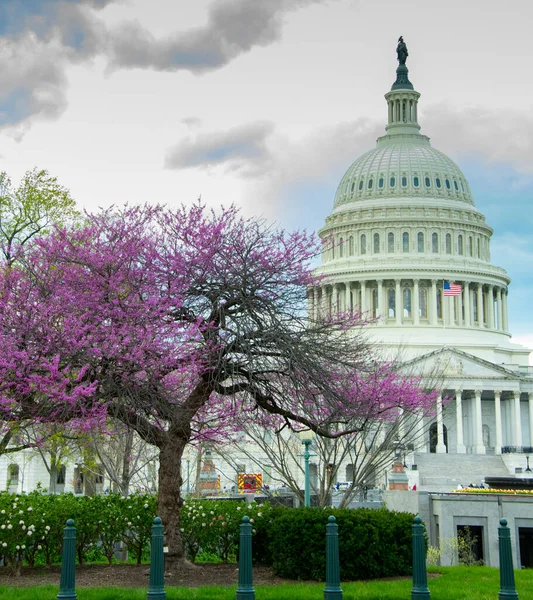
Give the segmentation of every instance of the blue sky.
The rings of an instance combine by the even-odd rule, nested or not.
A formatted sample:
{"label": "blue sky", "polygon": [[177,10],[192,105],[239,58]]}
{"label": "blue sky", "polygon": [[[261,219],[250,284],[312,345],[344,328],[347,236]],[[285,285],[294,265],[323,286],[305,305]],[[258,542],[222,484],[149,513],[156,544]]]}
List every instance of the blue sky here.
{"label": "blue sky", "polygon": [[410,77],[421,95],[419,121],[435,147],[452,156],[470,181],[476,204],[495,231],[492,241],[492,262],[508,271],[513,280],[509,298],[511,327],[516,339],[533,346],[533,317],[529,307],[533,293],[533,100],[533,78],[528,77],[533,59],[530,35],[533,7],[530,0],[513,0],[513,10],[497,0],[449,0],[444,4],[417,0],[239,0],[1,0],[0,7],[0,167],[16,180],[32,166],[47,168],[69,187],[79,204],[89,209],[121,202],[161,201],[170,204],[193,201],[200,195],[210,205],[236,203],[248,214],[263,215],[289,228],[319,229],[330,212],[336,187],[346,168],[384,132],[386,106],[383,96],[394,80],[396,40],[402,34],[408,44]]}

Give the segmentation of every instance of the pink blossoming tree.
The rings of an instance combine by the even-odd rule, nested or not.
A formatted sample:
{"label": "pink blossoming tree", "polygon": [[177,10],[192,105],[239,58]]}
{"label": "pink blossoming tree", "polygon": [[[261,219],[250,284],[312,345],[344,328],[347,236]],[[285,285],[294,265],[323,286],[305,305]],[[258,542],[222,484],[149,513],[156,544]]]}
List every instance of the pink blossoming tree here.
{"label": "pink blossoming tree", "polygon": [[310,264],[319,251],[315,238],[303,232],[290,234],[267,226],[263,221],[245,219],[233,208],[212,212],[199,205],[172,210],[156,207],[113,209],[88,216],[83,227],[58,230],[27,249],[17,266],[3,269],[0,278],[0,417],[5,421],[63,422],[77,431],[101,427],[109,416],[122,422],[159,450],[159,485],[158,512],[165,525],[171,567],[185,559],[180,533],[181,459],[187,443],[218,442],[231,435],[243,413],[258,421],[266,414],[278,420],[280,427],[307,428],[328,437],[357,433],[377,419],[394,420],[400,407],[407,412],[421,409],[434,400],[413,380],[399,386],[399,375],[380,367],[363,335],[364,322],[359,315],[337,315],[315,321],[309,320],[305,307],[307,290],[317,283]]}

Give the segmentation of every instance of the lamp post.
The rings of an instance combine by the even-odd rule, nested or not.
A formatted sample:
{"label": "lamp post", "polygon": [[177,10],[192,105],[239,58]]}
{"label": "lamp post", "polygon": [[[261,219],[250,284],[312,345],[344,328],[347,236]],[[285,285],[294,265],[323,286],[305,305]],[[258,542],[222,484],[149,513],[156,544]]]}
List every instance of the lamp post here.
{"label": "lamp post", "polygon": [[310,452],[309,449],[312,443],[313,433],[309,430],[305,431],[299,433],[302,443],[304,446],[303,459],[304,457],[304,481],[305,485],[304,492],[304,507],[310,507],[310,468],[309,461],[310,457],[315,455]]}
{"label": "lamp post", "polygon": [[527,472],[531,472],[533,470],[530,468],[529,461],[530,458],[527,454],[526,458],[527,466],[525,471]]}

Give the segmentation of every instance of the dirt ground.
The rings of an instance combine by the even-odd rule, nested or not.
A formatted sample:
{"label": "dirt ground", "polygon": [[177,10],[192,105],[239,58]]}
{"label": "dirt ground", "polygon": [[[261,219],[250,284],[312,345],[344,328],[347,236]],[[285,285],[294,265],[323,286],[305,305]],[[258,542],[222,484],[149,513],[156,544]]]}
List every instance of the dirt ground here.
{"label": "dirt ground", "polygon": [[[148,587],[149,579],[149,565],[144,565],[84,565],[76,567],[76,587]],[[194,568],[167,574],[165,578],[165,585],[171,586],[194,587],[209,585],[218,585],[223,586],[236,585],[238,581],[238,570],[236,564],[203,564]],[[40,567],[31,568],[23,567],[20,576],[16,576],[8,572],[8,569],[0,568],[0,585],[27,587],[41,585],[59,585],[60,575],[60,566],[48,568]],[[289,581],[274,575],[268,567],[254,566],[253,576],[255,585],[273,585]]]}

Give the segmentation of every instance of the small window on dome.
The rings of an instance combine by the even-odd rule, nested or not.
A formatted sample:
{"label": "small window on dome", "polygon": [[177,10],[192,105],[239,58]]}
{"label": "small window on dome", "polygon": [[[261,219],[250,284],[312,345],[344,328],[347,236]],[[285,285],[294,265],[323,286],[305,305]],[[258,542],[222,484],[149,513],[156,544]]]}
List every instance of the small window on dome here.
{"label": "small window on dome", "polygon": [[433,253],[437,253],[438,251],[438,235],[435,231],[433,234],[432,232],[432,251]]}
{"label": "small window on dome", "polygon": [[446,254],[450,254],[452,253],[451,234],[447,233],[445,238]]}
{"label": "small window on dome", "polygon": [[413,179],[414,188],[415,187],[419,187],[419,177],[417,176],[416,175]]}
{"label": "small window on dome", "polygon": [[373,179],[369,179],[368,184],[368,189],[372,189],[373,185]]}
{"label": "small window on dome", "polygon": [[429,177],[425,177],[425,185],[427,188],[431,187],[431,181]]}
{"label": "small window on dome", "polygon": [[390,177],[390,186],[391,188],[395,187],[395,177]]}
{"label": "small window on dome", "polygon": [[378,182],[378,186],[379,188],[383,188],[384,184],[384,180],[381,176]]}
{"label": "small window on dome", "polygon": [[401,180],[401,183],[402,187],[406,187],[407,185],[407,177],[403,176]]}
{"label": "small window on dome", "polygon": [[389,253],[393,253],[394,251],[394,233],[390,232],[388,234],[388,251]]}
{"label": "small window on dome", "polygon": [[355,182],[352,182],[351,189],[352,194],[355,188]]}
{"label": "small window on dome", "polygon": [[374,236],[374,254],[376,254],[380,253],[380,237],[378,233],[375,233]]}
{"label": "small window on dome", "polygon": [[464,186],[462,180],[461,182],[461,186],[463,193],[465,191]]}
{"label": "small window on dome", "polygon": [[424,252],[424,236],[423,232],[419,232],[417,236],[417,248],[419,253]]}
{"label": "small window on dome", "polygon": [[446,187],[449,191],[451,189],[451,185],[449,179],[446,179],[445,182]]}
{"label": "small window on dome", "polygon": [[362,190],[363,186],[363,181],[362,179],[359,183],[358,189],[361,190]]}
{"label": "small window on dome", "polygon": [[361,237],[360,242],[361,254],[366,254],[366,234],[362,234]]}
{"label": "small window on dome", "polygon": [[441,188],[441,182],[440,178],[437,177],[435,181],[436,181],[436,186],[437,188]]}
{"label": "small window on dome", "polygon": [[403,252],[409,252],[409,234],[408,232],[404,232],[402,236],[402,246]]}
{"label": "small window on dome", "polygon": [[454,180],[454,185],[455,191],[459,191],[458,185],[456,180]]}

